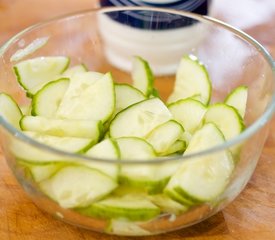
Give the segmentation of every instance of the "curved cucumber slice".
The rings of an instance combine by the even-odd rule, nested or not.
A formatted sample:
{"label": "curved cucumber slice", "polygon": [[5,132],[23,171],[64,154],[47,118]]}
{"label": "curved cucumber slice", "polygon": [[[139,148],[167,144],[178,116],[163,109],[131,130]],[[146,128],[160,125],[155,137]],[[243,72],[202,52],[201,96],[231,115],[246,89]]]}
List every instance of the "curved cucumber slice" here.
{"label": "curved cucumber slice", "polygon": [[[55,148],[68,152],[79,153],[84,152],[96,143],[93,140],[86,138],[64,137],[60,137],[47,135],[36,132],[24,131],[26,132],[22,132],[37,141]],[[26,142],[15,139],[11,143],[10,148],[14,155],[17,159],[27,161],[25,162],[45,163],[59,161],[65,161],[69,162],[74,160],[64,159],[64,157],[46,151],[30,145]]]}
{"label": "curved cucumber slice", "polygon": [[64,163],[51,163],[40,165],[42,164],[37,164],[20,161],[19,160],[19,164],[28,169],[32,177],[35,182],[40,182],[49,178],[53,175],[60,169],[64,166]]}
{"label": "curved cucumber slice", "polygon": [[14,70],[18,81],[21,86],[26,90],[28,95],[31,96],[33,95],[48,82],[53,80],[59,77],[62,72],[68,67],[70,60],[68,57],[60,56],[50,56],[48,57],[40,57],[27,60],[23,61],[19,63],[14,66]]}
{"label": "curved cucumber slice", "polygon": [[96,140],[87,138],[67,137],[60,137],[48,135],[36,132],[27,132],[25,131],[24,133],[37,141],[49,146],[54,147],[61,150],[69,152],[81,152],[85,151],[91,147],[95,142],[95,141]]}
{"label": "curved cucumber slice", "polygon": [[175,120],[181,124],[183,126],[184,130],[191,134],[193,134],[198,127],[200,127],[203,117],[207,109],[205,105],[202,103],[198,101],[191,98],[187,98],[178,101],[169,105],[168,108],[172,114]]}
{"label": "curved cucumber slice", "polygon": [[166,156],[173,154],[181,154],[185,151],[186,147],[186,145],[187,145],[185,141],[181,140],[178,140],[176,141],[161,155]]}
{"label": "curved cucumber slice", "polygon": [[122,137],[115,140],[117,141],[120,151],[121,155],[121,159],[132,160],[144,159],[148,159],[156,157],[156,154],[152,146],[147,142],[144,139],[136,137]]}
{"label": "curved cucumber slice", "polygon": [[[171,178],[166,188],[165,192],[174,192],[181,198],[196,202],[197,201],[212,201],[224,191],[234,168],[234,163],[231,155],[228,150],[221,150],[221,151],[206,155],[197,157],[189,161],[184,161],[173,176]],[[212,123],[207,123],[200,130],[196,131],[187,148],[185,154],[192,153],[208,149],[214,146],[224,143],[225,140],[223,135],[219,129]]]}
{"label": "curved cucumber slice", "polygon": [[245,114],[248,94],[248,90],[247,86],[239,86],[231,91],[226,98],[224,102],[228,105],[229,105],[235,108],[243,119]]}
{"label": "curved cucumber slice", "polygon": [[137,103],[130,106],[117,114],[110,124],[110,136],[114,138],[129,136],[144,137],[153,129],[157,126],[167,121],[172,119],[172,115],[168,109],[162,101],[158,98],[151,98]]}
{"label": "curved cucumber slice", "polygon": [[168,213],[172,213],[177,215],[187,211],[188,210],[188,206],[179,203],[168,196],[164,194],[157,194],[155,195],[150,195],[149,198],[154,204],[160,208],[161,212]]}
{"label": "curved cucumber slice", "polygon": [[171,120],[167,122],[160,125],[159,125],[155,128],[147,135],[145,139],[152,145],[155,150],[157,154],[161,155],[166,152],[167,152],[170,147],[178,140],[183,133],[184,131],[183,127],[180,124],[174,120]]}
{"label": "curved cucumber slice", "polygon": [[144,229],[138,225],[139,224],[128,220],[118,219],[112,219],[110,222],[109,226],[107,227],[106,232],[109,233],[122,236],[141,236],[152,235],[152,233],[147,230]]}
{"label": "curved cucumber slice", "polygon": [[204,65],[194,56],[184,56],[181,60],[179,66],[177,70],[175,83],[173,92],[168,99],[168,103],[170,103],[183,99],[191,97],[195,97],[195,98],[200,100],[202,103],[207,105],[209,102],[211,97],[212,87],[211,82],[209,78],[208,73]]}
{"label": "curved cucumber slice", "polygon": [[55,201],[60,204],[61,207],[66,208],[84,207],[100,199],[111,192],[117,187],[117,183],[112,179],[96,170],[87,167],[81,166],[67,166],[58,171],[58,172],[49,179],[44,181],[40,183],[40,187],[43,192]]}
{"label": "curved cucumber slice", "polygon": [[199,202],[195,200],[190,198],[190,196],[188,196],[185,194],[181,194],[176,191],[176,187],[174,188],[171,187],[171,184],[170,186],[168,185],[169,186],[165,188],[163,192],[172,199],[177,202],[183,205],[188,207],[196,204]]}
{"label": "curved cucumber slice", "polygon": [[56,119],[39,116],[23,116],[20,121],[20,125],[22,130],[29,131],[39,132],[44,134],[62,137],[71,137],[88,138],[92,139],[97,143],[100,138],[103,130],[103,126],[101,121],[95,120],[82,120],[60,119]]}
{"label": "curved cucumber slice", "polygon": [[[167,182],[170,176],[175,172],[179,162],[166,163],[158,164],[149,164],[145,162],[144,164],[123,164],[120,169],[119,180],[122,183],[129,186],[141,188],[151,193],[157,193],[161,191]],[[116,139],[120,149],[122,159],[131,160],[138,160],[151,159],[156,157],[155,151],[151,145],[144,140],[140,138],[134,137],[124,137]]]}
{"label": "curved cucumber slice", "polygon": [[18,129],[20,129],[19,122],[22,116],[22,113],[19,107],[13,98],[7,94],[3,93],[0,93],[0,117],[1,117],[6,121],[13,126]]}
{"label": "curved cucumber slice", "polygon": [[133,58],[132,71],[131,73],[133,82],[133,86],[141,91],[144,95],[148,97],[149,96],[153,93],[153,76],[152,71],[147,61],[143,59],[140,57],[137,56]]}
{"label": "curved cucumber slice", "polygon": [[91,205],[90,207],[82,209],[78,209],[81,213],[90,216],[94,216],[102,218],[111,219],[111,218],[118,219],[124,218],[133,221],[142,221],[152,219],[160,213],[160,209],[149,200],[142,197],[138,198],[136,195],[132,196],[130,195],[120,197],[108,197]]}
{"label": "curved cucumber slice", "polygon": [[[120,169],[119,177],[119,181],[127,185],[138,187],[143,187],[150,190],[158,187],[162,187],[161,179],[154,179],[155,166],[153,166],[146,164],[132,165],[123,164]],[[156,154],[152,146],[143,139],[135,137],[124,137],[116,139],[121,153],[121,158],[127,160],[150,159],[155,158]]]}
{"label": "curved cucumber slice", "polygon": [[35,116],[54,117],[58,108],[59,105],[69,85],[69,79],[67,78],[62,78],[55,81],[52,81],[48,83],[36,93],[33,97],[32,101],[31,114]]}
{"label": "curved cucumber slice", "polygon": [[[119,159],[120,157],[120,151],[118,145],[115,140],[108,138],[110,139],[106,139],[95,145],[85,153],[87,156],[101,158],[114,160],[114,161]],[[113,178],[113,179],[117,179],[119,168],[119,164],[113,163],[104,163],[93,161],[95,162],[89,161],[84,161],[83,164],[92,168],[94,168],[100,171]]]}
{"label": "curved cucumber slice", "polygon": [[116,104],[116,108],[115,113],[117,113],[124,109],[133,104],[141,101],[146,99],[145,95],[140,91],[132,86],[128,84],[115,84],[115,88]]}
{"label": "curved cucumber slice", "polygon": [[60,103],[56,116],[58,118],[81,119],[87,119],[100,120],[103,122],[107,121],[112,115],[114,111],[115,105],[115,96],[113,79],[110,73],[105,74],[101,78],[101,74],[97,73],[89,72],[75,74],[71,79],[69,87]]}
{"label": "curved cucumber slice", "polygon": [[221,103],[217,103],[215,104],[210,106],[204,116],[204,122],[207,123],[211,122],[217,125],[217,126],[222,132],[226,140],[228,140],[238,135],[243,131],[244,127],[243,119],[241,117],[238,113],[236,109],[228,105]]}

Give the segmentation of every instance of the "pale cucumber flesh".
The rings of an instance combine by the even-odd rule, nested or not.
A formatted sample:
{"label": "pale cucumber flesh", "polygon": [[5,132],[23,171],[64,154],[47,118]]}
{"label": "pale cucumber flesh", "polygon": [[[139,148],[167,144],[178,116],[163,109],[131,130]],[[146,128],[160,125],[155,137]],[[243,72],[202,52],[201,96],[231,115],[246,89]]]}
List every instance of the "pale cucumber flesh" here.
{"label": "pale cucumber flesh", "polygon": [[117,187],[116,182],[112,180],[112,179],[96,170],[89,168],[81,166],[67,166],[58,171],[55,175],[50,178],[40,183],[40,187],[44,193],[57,202],[64,208],[84,207],[100,199],[111,192],[111,191]]}

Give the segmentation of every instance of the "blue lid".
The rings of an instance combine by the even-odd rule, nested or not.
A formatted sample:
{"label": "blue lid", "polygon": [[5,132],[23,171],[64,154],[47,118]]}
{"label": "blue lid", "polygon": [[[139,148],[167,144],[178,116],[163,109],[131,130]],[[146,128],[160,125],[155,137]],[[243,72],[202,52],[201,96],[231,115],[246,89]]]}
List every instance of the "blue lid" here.
{"label": "blue lid", "polygon": [[[129,10],[127,11],[123,11],[111,13],[107,13],[112,19],[126,25],[137,28],[155,30],[161,30],[177,28],[191,25],[197,22],[193,19],[173,14],[154,11]],[[160,1],[154,0],[100,0],[100,4],[103,8],[103,6],[147,6],[156,7],[171,8],[179,10],[184,10],[203,15],[208,15],[208,8],[211,0],[164,0]]]}

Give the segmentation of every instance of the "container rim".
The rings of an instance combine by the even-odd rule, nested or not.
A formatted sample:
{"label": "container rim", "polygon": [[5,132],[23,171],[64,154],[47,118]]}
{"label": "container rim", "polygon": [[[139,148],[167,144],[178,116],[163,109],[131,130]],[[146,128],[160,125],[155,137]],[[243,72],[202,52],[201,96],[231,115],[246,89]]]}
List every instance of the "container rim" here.
{"label": "container rim", "polygon": [[[241,30],[233,26],[215,18],[209,16],[201,15],[189,12],[171,9],[154,7],[134,6],[124,6],[122,7],[107,7],[88,9],[58,16],[35,24],[28,27],[16,34],[0,47],[0,57],[2,57],[6,50],[18,39],[25,34],[39,28],[57,21],[66,20],[72,18],[78,18],[88,14],[104,13],[108,13],[122,11],[131,11],[138,10],[163,12],[182,16],[192,18],[204,23],[217,25],[241,38],[253,46],[264,58],[269,65],[272,71],[273,79],[275,82],[275,62],[269,52],[259,42],[249,35]],[[226,149],[247,139],[266,124],[271,118],[275,110],[275,92],[273,92],[270,102],[265,111],[257,120],[236,137],[229,140],[224,143],[205,150],[184,155],[167,157],[160,157],[149,159],[145,159],[139,160],[135,159],[131,160],[127,159],[120,159],[119,164],[156,164],[174,161],[182,161],[214,153]],[[53,154],[61,155],[70,159],[74,159],[103,162],[113,164],[117,162],[111,159],[91,157],[59,150],[39,142],[27,136],[7,122],[0,115],[0,124],[12,135],[16,138],[29,144],[35,147]]]}

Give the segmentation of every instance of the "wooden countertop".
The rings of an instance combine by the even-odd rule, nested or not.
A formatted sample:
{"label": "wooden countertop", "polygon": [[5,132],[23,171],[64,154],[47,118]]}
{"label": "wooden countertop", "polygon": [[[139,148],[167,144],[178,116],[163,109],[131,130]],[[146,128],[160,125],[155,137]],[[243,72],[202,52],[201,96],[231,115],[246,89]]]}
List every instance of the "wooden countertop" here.
{"label": "wooden countertop", "polygon": [[[221,212],[201,223],[189,228],[163,235],[140,238],[153,240],[160,239],[219,240],[227,240],[231,239],[242,240],[275,240],[275,118],[272,119],[270,133],[255,173],[245,189],[238,198]],[[59,221],[39,210],[30,200],[18,184],[8,168],[0,153],[0,240],[49,240],[108,239],[128,239],[96,233],[78,228]],[[216,16],[243,29],[260,41],[271,53],[275,58],[275,0],[256,1],[250,0],[214,0],[212,15]],[[14,33],[35,22],[49,17],[73,11],[93,7],[97,2],[93,0],[83,0],[79,1],[69,0],[46,0],[0,0],[0,45]]]}

